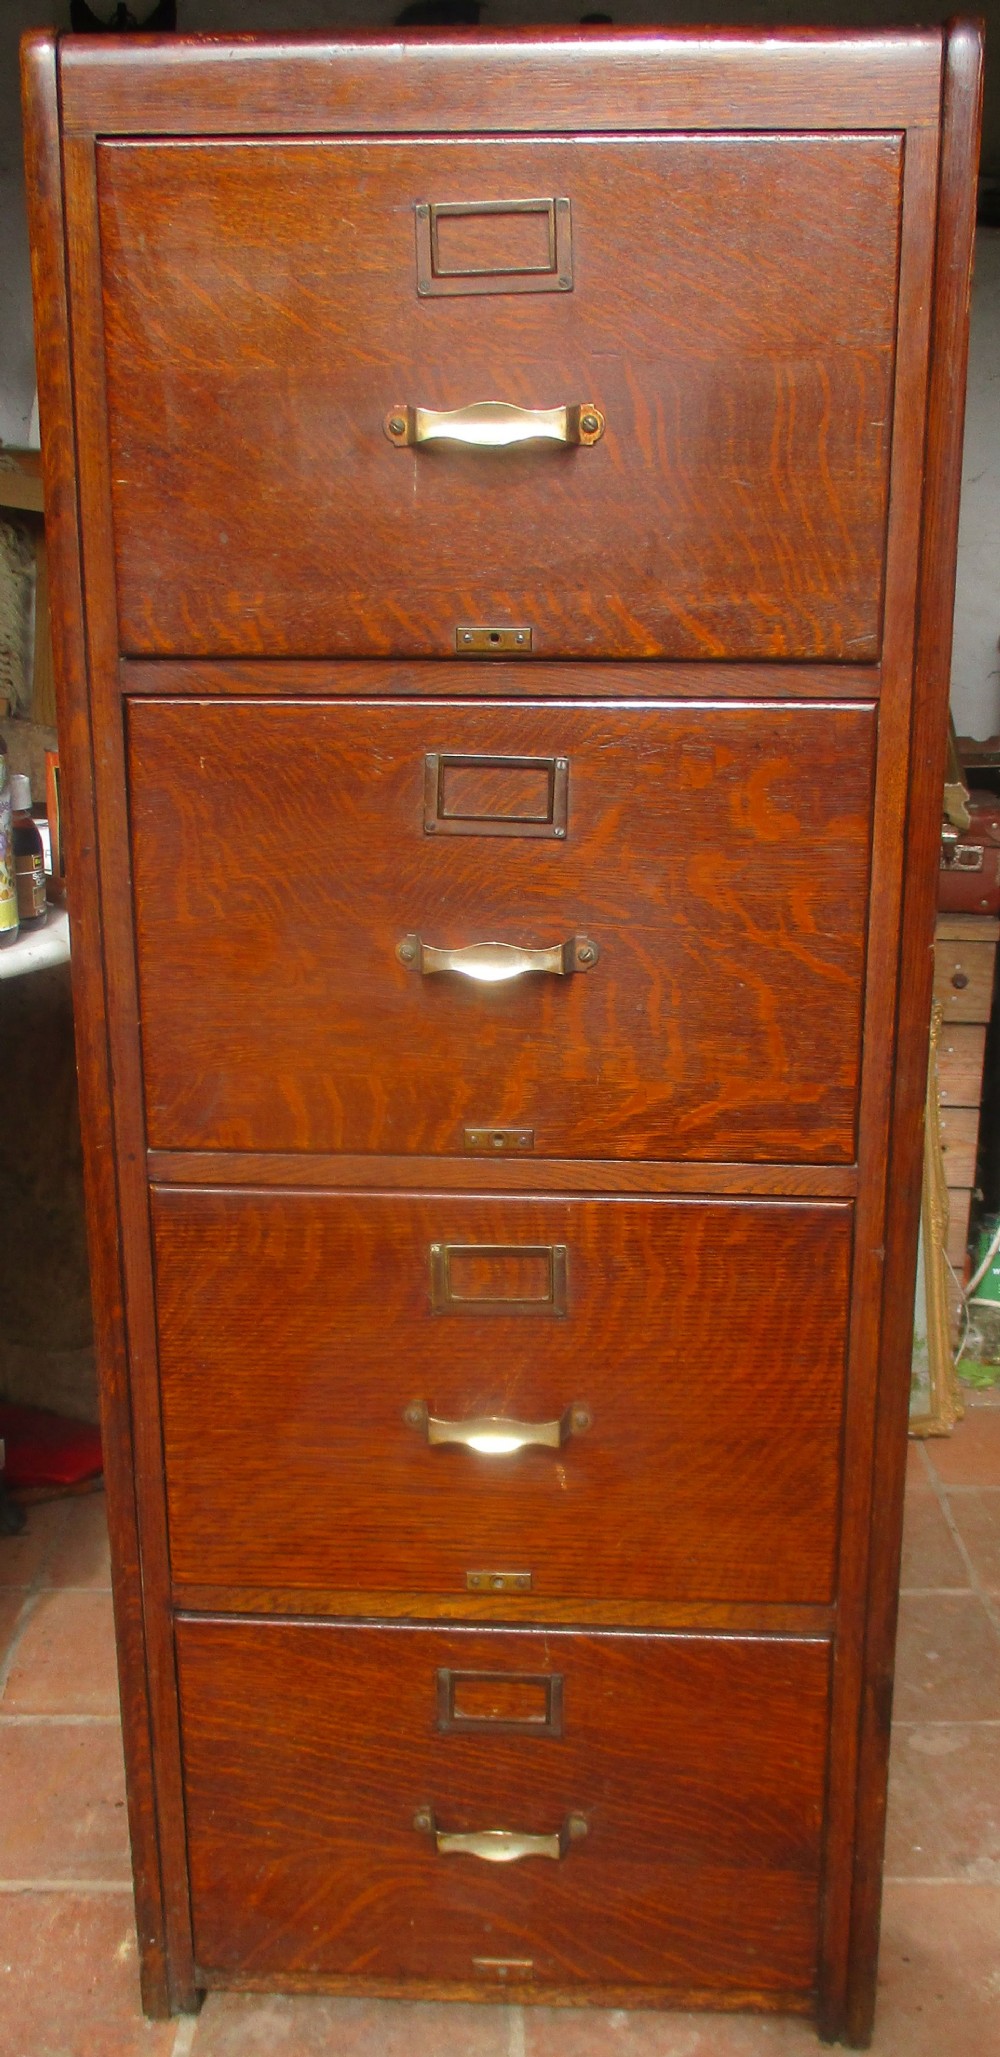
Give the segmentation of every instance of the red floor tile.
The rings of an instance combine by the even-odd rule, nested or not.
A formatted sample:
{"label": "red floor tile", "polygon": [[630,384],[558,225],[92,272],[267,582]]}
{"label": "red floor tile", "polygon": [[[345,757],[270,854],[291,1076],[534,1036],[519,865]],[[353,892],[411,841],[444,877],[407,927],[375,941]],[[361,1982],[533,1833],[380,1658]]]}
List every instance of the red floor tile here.
{"label": "red floor tile", "polygon": [[892,1884],[885,1891],[878,2009],[871,2057],[997,2057],[1000,2052],[1000,1885],[931,1886]]}
{"label": "red floor tile", "polygon": [[12,1588],[0,1589],[0,1670],[2,1670],[26,1596],[24,1589]]}
{"label": "red floor tile", "polygon": [[525,2008],[525,2057],[823,2057],[814,2025],[802,2018],[708,2012],[534,2008]]}
{"label": "red floor tile", "polygon": [[970,1721],[994,1719],[1000,1711],[1000,1641],[978,1596],[970,1594],[901,1597],[893,1716],[898,1721]]}
{"label": "red floor tile", "polygon": [[131,1880],[120,1730],[115,1722],[84,1721],[70,1724],[28,1720],[23,1722],[0,1722],[0,1879]]}
{"label": "red floor tile", "polygon": [[928,1454],[936,1475],[945,1484],[1000,1486],[1000,1409],[968,1409],[964,1420],[957,1425],[951,1438],[932,1439],[928,1443]]}
{"label": "red floor tile", "polygon": [[110,1593],[52,1590],[39,1595],[17,1645],[0,1706],[1,1712],[115,1714],[119,1709]]}
{"label": "red floor tile", "polygon": [[64,1498],[57,1501],[30,1504],[26,1509],[26,1527],[17,1536],[0,1536],[0,1586],[26,1586],[32,1584],[43,1568],[65,1523],[68,1503]]}
{"label": "red floor tile", "polygon": [[140,2012],[134,1924],[129,1894],[29,1893],[0,1895],[0,2042],[4,2057],[171,2057],[178,2029],[175,2022],[147,2023]]}
{"label": "red floor tile", "polygon": [[901,1581],[903,1588],[967,1588],[969,1584],[967,1569],[949,1528],[937,1496],[933,1491],[917,1491],[906,1494]]}
{"label": "red floor tile", "polygon": [[924,1725],[895,1730],[892,1750],[886,1860],[888,1876],[910,1878],[948,1878],[1000,1885],[1000,1726],[957,1725],[953,1726]]}
{"label": "red floor tile", "polygon": [[66,1518],[42,1573],[45,1586],[106,1588],[110,1586],[110,1559],[105,1495],[102,1491],[74,1498],[67,1503]]}
{"label": "red floor tile", "polygon": [[503,2007],[388,2001],[341,2000],[312,1997],[213,1994],[206,2000],[195,2035],[191,2057],[273,2057],[347,2057],[507,2057],[510,2045],[509,2010]]}
{"label": "red floor tile", "polygon": [[986,1590],[1000,1593],[1000,1492],[995,1490],[970,1489],[955,1492],[949,1496],[949,1506],[957,1528],[970,1558],[975,1575]]}

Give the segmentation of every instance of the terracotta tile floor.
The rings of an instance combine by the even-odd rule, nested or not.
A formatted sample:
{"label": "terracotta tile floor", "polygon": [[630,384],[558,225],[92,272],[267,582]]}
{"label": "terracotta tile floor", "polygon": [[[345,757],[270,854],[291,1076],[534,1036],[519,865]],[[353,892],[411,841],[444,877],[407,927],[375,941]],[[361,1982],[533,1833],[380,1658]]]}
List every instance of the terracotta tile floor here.
{"label": "terracotta tile floor", "polygon": [[[210,1996],[197,2020],[147,2024],[138,2007],[103,1500],[100,1496],[32,1508],[24,1537],[0,1540],[0,2057],[369,2057],[768,2057],[818,2057],[812,2029],[796,2021],[737,2017]],[[878,2022],[874,2057],[1000,2057],[1000,1399],[999,1395],[976,1401],[951,1441],[911,1445]]]}

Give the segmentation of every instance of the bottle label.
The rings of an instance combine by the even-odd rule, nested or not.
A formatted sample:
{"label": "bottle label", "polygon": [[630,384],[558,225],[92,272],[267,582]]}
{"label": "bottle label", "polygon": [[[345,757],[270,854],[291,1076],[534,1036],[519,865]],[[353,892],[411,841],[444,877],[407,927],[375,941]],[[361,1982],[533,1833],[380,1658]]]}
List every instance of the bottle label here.
{"label": "bottle label", "polygon": [[18,897],[14,868],[10,791],[5,758],[0,758],[0,933],[16,931],[19,925]]}
{"label": "bottle label", "polygon": [[20,922],[34,919],[46,912],[46,893],[43,855],[37,853],[27,853],[15,859],[17,916]]}

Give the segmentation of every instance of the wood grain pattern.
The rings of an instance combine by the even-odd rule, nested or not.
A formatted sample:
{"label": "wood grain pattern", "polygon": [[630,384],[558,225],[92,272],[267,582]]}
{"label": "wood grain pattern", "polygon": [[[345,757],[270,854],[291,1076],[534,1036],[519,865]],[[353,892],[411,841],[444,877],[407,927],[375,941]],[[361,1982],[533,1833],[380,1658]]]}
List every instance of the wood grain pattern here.
{"label": "wood grain pattern", "polygon": [[440,1190],[495,1191],[500,1182],[506,1190],[612,1193],[749,1194],[789,1197],[845,1199],[855,1196],[859,1180],[854,1166],[749,1164],[641,1160],[628,1164],[597,1160],[504,1159],[501,1168],[494,1159],[340,1154],[172,1151],[153,1150],[146,1155],[150,1180],[155,1184],[229,1187],[252,1186],[310,1189]]}
{"label": "wood grain pattern", "polygon": [[455,1622],[516,1627],[523,1622],[564,1627],[603,1627],[656,1630],[714,1630],[746,1635],[786,1634],[796,1637],[831,1637],[836,1630],[836,1607],[796,1603],[617,1599],[605,1597],[599,1601],[553,1599],[535,1594],[498,1596],[479,1592],[448,1596],[429,1592],[294,1587],[212,1586],[188,1583],[174,1591],[174,1604],[187,1614],[337,1617],[365,1621]]}
{"label": "wood grain pattern", "polygon": [[68,320],[55,37],[37,32],[22,44],[24,131],[48,549],[52,584],[51,626],[62,768],[62,822],[73,930],[72,981],[95,1341],[101,1374],[101,1412],[128,1806],[143,2005],[149,2015],[167,2015],[176,1994],[167,1955],[167,1935],[157,1818],[145,1625],[143,1614],[129,1377],[102,948],[102,908],[95,866],[96,812],[86,652],[83,629],[76,451]]}
{"label": "wood grain pattern", "polygon": [[942,1107],[940,1119],[941,1142],[944,1159],[946,1184],[970,1187],[975,1183],[976,1155],[979,1125],[979,1110],[977,1106]]}
{"label": "wood grain pattern", "polygon": [[[809,1991],[813,1982],[829,1649],[822,1642],[489,1633],[180,1620],[178,1653],[198,1963],[236,1972],[328,1972],[470,1978],[475,1956],[531,1958],[535,1983],[636,1979],[659,1985],[763,1986],[772,1993]],[[563,1673],[565,1734],[558,1738],[434,1734],[434,1680],[437,1666]],[[558,1865],[537,1860],[501,1867],[439,1857],[412,1821],[428,1805],[447,1828],[510,1826],[544,1834],[573,1811],[584,1814],[589,1832]]]}
{"label": "wood grain pattern", "polygon": [[[28,130],[57,645],[78,877],[74,924],[84,1096],[146,2006],[191,2004],[196,1983],[496,1997],[498,1973],[474,1968],[490,1920],[538,1964],[510,1995],[611,2004],[747,2004],[815,2011],[823,2035],[867,2040],[873,2004],[932,911],[950,628],[981,39],[966,23],[940,34],[581,33],[290,41],[63,40],[28,45]],[[540,1521],[486,1507],[496,1541],[543,1539],[557,1577],[528,1596],[537,1632],[503,1599],[453,1589],[440,1501],[393,1585],[370,1565],[401,1545],[362,1508],[349,1572],[331,1562],[331,1439],[357,1402],[397,1405],[414,1366],[462,1405],[533,1396],[556,1371],[604,1379],[593,1428],[553,1454],[572,1493],[597,1454],[596,1598],[549,1499]],[[464,1885],[392,1811],[399,1783],[418,1775],[442,1816],[471,1789],[431,1784],[434,1741],[416,1702],[420,1650],[453,1664],[474,1645],[525,1670],[528,1648],[592,1688],[600,1720],[568,1741],[596,1787],[599,1831],[554,1871],[566,1919],[537,1862]],[[413,179],[442,166],[489,199],[499,175],[569,166],[574,179],[574,292],[421,304],[413,284]],[[367,445],[362,413],[384,372],[413,374],[412,398],[464,401],[464,377],[561,378],[583,366],[610,382],[609,433],[556,471],[526,451],[505,472]],[[503,1351],[406,1301],[406,1237],[518,1219],[533,1239],[558,1218],[577,1255],[566,1322],[502,1319]],[[443,985],[392,968],[398,894],[427,895],[397,931],[491,925],[562,916],[566,885],[604,924],[600,966],[553,989],[510,989],[491,1026]],[[572,757],[566,844],[428,840],[401,764],[480,741],[491,752]],[[466,665],[451,653],[463,611],[537,604],[535,663]],[[147,1189],[152,1172],[158,1230],[178,1562],[168,1552]],[[509,1117],[537,1128],[536,1161],[464,1160],[461,1126]],[[171,1608],[239,1614],[180,1623],[188,1790],[183,1789]],[[719,1374],[719,1314],[735,1281],[752,1314]],[[374,1461],[359,1429],[342,1475],[356,1508]],[[550,1791],[513,1758],[506,1793],[542,1810]],[[276,1518],[250,1533],[244,1465]],[[185,1800],[195,1856],[197,1964],[188,1909]],[[823,1312],[793,1336],[805,1276]],[[580,1278],[588,1341],[569,1353]],[[126,883],[135,852],[140,965]],[[357,910],[376,907],[377,951]]]}
{"label": "wood grain pattern", "polygon": [[[158,1148],[455,1152],[467,1123],[528,1123],[539,1155],[853,1161],[874,721],[869,708],[673,707],[625,710],[507,706],[375,706],[141,701],[129,704],[132,835],[149,1142]],[[565,843],[430,838],[423,831],[423,753],[432,747],[569,756],[569,825]],[[604,954],[592,974],[475,987],[452,975],[425,977],[398,964],[395,945],[410,931],[450,948],[486,940],[545,945],[579,931],[595,937]],[[276,814],[264,790],[265,767],[282,765],[283,801]]]}
{"label": "wood grain pattern", "polygon": [[742,130],[938,127],[942,32],[908,29],[868,34],[769,28],[765,30],[605,32],[541,29],[520,32],[368,36],[348,44],[323,37],[264,39],[215,37],[198,42],[149,37],[125,50],[98,46],[88,37],[61,39],[60,79],[66,128],[101,134],[355,134],[362,125],[373,133],[435,130],[488,135],[538,131],[699,129]]}
{"label": "wood grain pattern", "polygon": [[871,2037],[874,2014],[909,1390],[914,1277],[919,1216],[923,1102],[933,966],[934,919],[939,851],[939,811],[945,764],[975,204],[975,181],[982,94],[982,24],[960,20],[949,27],[946,46],[931,357],[924,476],[925,507],[919,563],[920,593],[913,695],[911,778],[907,810],[907,856],[890,1158],[892,1203],[888,1214],[877,1414],[878,1488],[872,1499],[871,1568],[866,1610],[864,1664],[861,1683],[857,1830],[852,1857],[853,1891],[846,2003],[839,2020],[850,2041],[864,2047]]}
{"label": "wood grain pattern", "polygon": [[658,664],[650,661],[634,664],[486,661],[419,661],[398,664],[348,660],[326,661],[254,659],[179,660],[161,658],[122,660],[122,690],[127,696],[262,697],[421,697],[554,698],[567,703],[575,698],[735,700],[876,700],[881,686],[878,665],[683,663]]}
{"label": "wood grain pattern", "polygon": [[811,2017],[815,2012],[813,1996],[765,1990],[759,1985],[731,1986],[722,1994],[707,1986],[649,1985],[637,1980],[626,1985],[605,1978],[598,1986],[582,1981],[571,1986],[534,1986],[526,1982],[527,1974],[510,1978],[507,1966],[498,1966],[491,1976],[486,1964],[477,1978],[450,1980],[446,1986],[434,1978],[372,1978],[359,1971],[342,1977],[325,1973],[264,1972],[255,1975],[198,1966],[199,1984],[207,1990],[323,1994],[337,1997],[444,2001],[457,2003],[502,2001],[504,2005],[540,2004],[546,2007],[660,2008],[767,2013]]}
{"label": "wood grain pattern", "polygon": [[851,1855],[856,1828],[857,1728],[875,1443],[879,1324],[885,1253],[888,1155],[905,840],[905,804],[921,524],[922,466],[933,264],[932,226],[937,192],[937,138],[913,133],[907,139],[899,287],[900,337],[893,422],[894,482],[890,521],[865,1000],[865,1047],[858,1140],[859,1177],[844,1433],[838,1611],[832,1698],[832,1730],[818,2012],[822,2033],[837,2036],[843,2024],[850,1904]]}
{"label": "wood grain pattern", "polygon": [[[314,143],[111,143],[98,146],[119,615],[123,648],[137,655],[454,655],[457,626],[530,627],[535,656],[873,659],[878,655],[888,475],[901,160],[899,137],[709,138]],[[486,199],[569,194],[577,255],[573,292],[421,302],[415,284],[414,203],[439,198]],[[382,420],[399,403],[452,410],[486,397],[534,409],[593,399],[607,416],[607,434],[593,449],[534,444],[507,450],[393,449]]]}
{"label": "wood grain pattern", "polygon": [[992,1002],[996,946],[995,941],[941,938],[935,951],[933,973],[933,996],[942,1002],[945,1023],[964,1022],[985,1023],[989,1018]]}
{"label": "wood grain pattern", "polygon": [[[837,1204],[489,1199],[156,1191],[153,1202],[165,1443],[174,1581],[462,1591],[467,1568],[524,1567],[540,1597],[828,1602],[833,1590],[850,1210]],[[566,1244],[567,1318],[468,1307],[451,1315],[432,1312],[429,1246],[443,1240],[471,1246]],[[562,1445],[495,1459],[428,1443],[402,1416],[418,1400],[449,1421],[488,1416],[547,1422],[577,1402],[591,1410],[593,1427]],[[739,1339],[720,1377],[719,1341],[734,1294],[739,1300]],[[802,1325],[802,1290],[813,1311]]]}
{"label": "wood grain pattern", "polygon": [[978,1107],[980,1103],[985,1047],[985,1025],[959,1024],[945,1028],[938,1050],[938,1072],[939,1094],[942,1107]]}
{"label": "wood grain pattern", "polygon": [[122,890],[129,868],[123,722],[116,675],[118,654],[111,541],[107,426],[93,144],[83,138],[62,140],[66,258],[77,436],[77,482],[97,832],[86,861],[96,867],[101,906],[111,1116],[129,1369],[129,1391],[146,1659],[171,2002],[174,2009],[196,2007],[180,1774],[164,1496],[153,1311],[134,941],[127,894]]}

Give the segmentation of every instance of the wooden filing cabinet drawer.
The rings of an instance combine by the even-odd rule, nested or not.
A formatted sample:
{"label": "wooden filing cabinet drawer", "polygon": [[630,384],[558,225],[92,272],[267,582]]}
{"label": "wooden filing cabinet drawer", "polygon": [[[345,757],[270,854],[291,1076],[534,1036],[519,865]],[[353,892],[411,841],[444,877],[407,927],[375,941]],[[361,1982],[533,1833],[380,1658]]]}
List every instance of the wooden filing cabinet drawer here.
{"label": "wooden filing cabinet drawer", "polygon": [[[807,134],[450,139],[115,141],[97,143],[119,620],[122,648],[135,654],[453,655],[463,626],[524,630],[535,655],[875,659],[879,650],[895,341],[902,140],[898,134]],[[393,447],[385,425],[411,407],[452,412],[489,399],[531,411],[593,403],[607,425],[593,446]]]}
{"label": "wooden filing cabinet drawer", "polygon": [[[871,704],[480,704],[136,699],[129,707],[131,819],[148,1137],[154,1148],[462,1154],[471,1128],[515,1124],[538,1156],[851,1162],[854,1157],[875,717]],[[480,945],[575,951],[567,976],[534,971],[502,984],[433,969],[438,953]]]}
{"label": "wooden filing cabinet drawer", "polygon": [[[153,1197],[161,1382],[173,1576],[180,1597],[195,1587],[294,1589],[303,1605],[324,1590],[466,1596],[470,1574],[526,1573],[513,1604],[527,1612],[535,1598],[828,1602],[833,1597],[851,1210],[844,1203],[242,1193],[159,1189]],[[510,1424],[551,1438],[509,1450]]]}
{"label": "wooden filing cabinet drawer", "polygon": [[[205,1980],[292,1981],[305,1975],[413,1982],[469,1981],[579,1988],[640,1988],[804,2000],[815,1985],[820,1832],[825,1774],[829,1647],[822,1641],[698,1637],[354,1627],[185,1617],[176,1624],[196,1964]],[[438,1847],[438,1836],[499,1831],[547,1839],[550,1850],[499,1863]]]}

